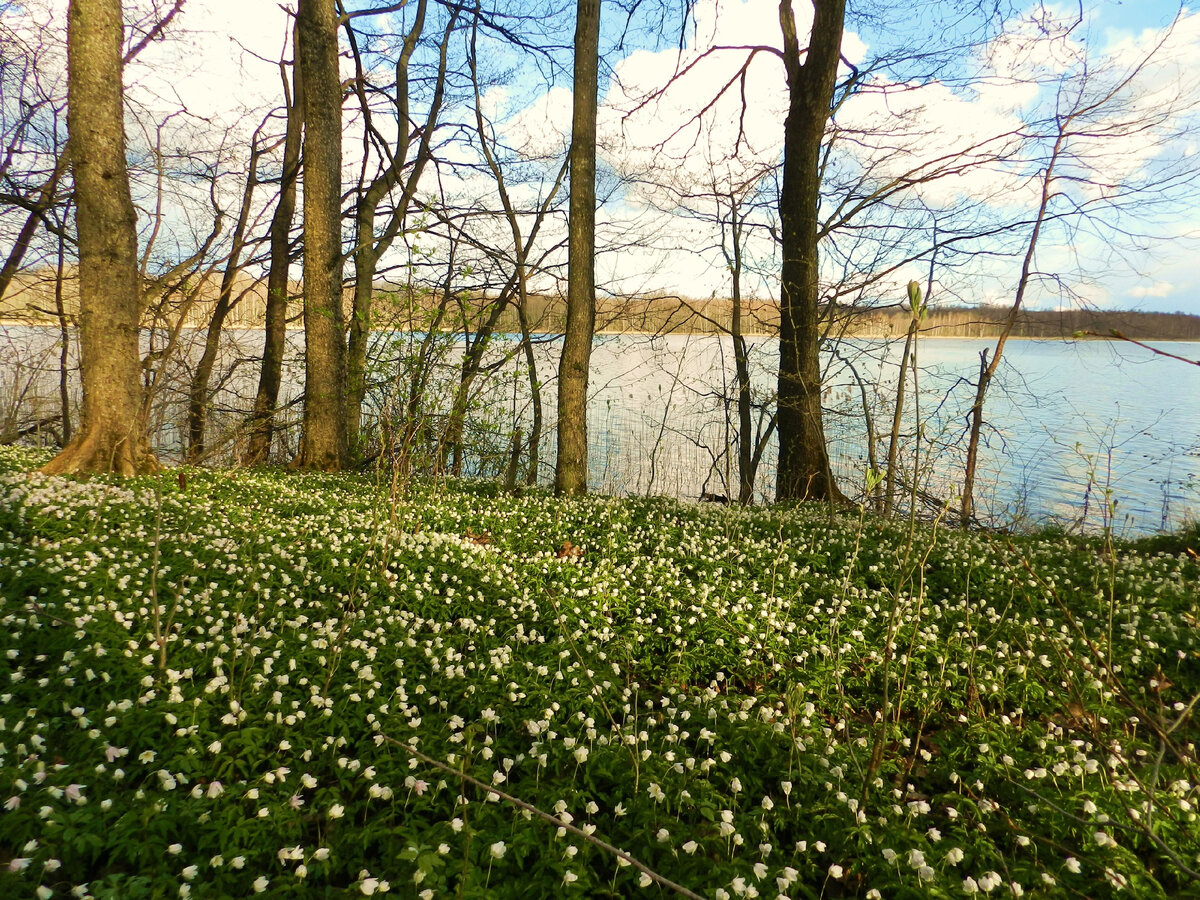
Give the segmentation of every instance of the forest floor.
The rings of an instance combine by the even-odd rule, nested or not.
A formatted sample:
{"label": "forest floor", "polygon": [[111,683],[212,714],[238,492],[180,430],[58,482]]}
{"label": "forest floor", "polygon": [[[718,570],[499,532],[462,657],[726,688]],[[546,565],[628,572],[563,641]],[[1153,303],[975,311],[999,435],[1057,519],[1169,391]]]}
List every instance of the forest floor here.
{"label": "forest floor", "polygon": [[1200,897],[1200,721],[1200,529],[1130,544],[1097,537],[968,533],[816,507],[739,509],[655,499],[556,500],[538,491],[512,497],[491,484],[415,484],[402,494],[369,477],[180,469],[135,480],[71,480],[25,475],[43,456],[0,448],[0,729],[0,897],[396,896],[495,898],[672,896],[735,897]]}

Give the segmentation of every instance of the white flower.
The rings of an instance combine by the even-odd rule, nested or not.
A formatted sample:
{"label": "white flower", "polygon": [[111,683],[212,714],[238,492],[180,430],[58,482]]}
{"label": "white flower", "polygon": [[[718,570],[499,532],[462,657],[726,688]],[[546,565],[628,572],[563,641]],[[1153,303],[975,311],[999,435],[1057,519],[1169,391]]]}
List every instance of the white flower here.
{"label": "white flower", "polygon": [[1081,870],[1081,863],[1074,857],[1068,857],[1063,864],[1071,873],[1079,873]]}
{"label": "white flower", "polygon": [[266,890],[270,882],[266,876],[259,876],[253,883],[253,888],[256,893],[261,893]]}
{"label": "white flower", "polygon": [[494,843],[490,847],[490,854],[495,859],[501,859],[505,854],[507,849],[505,844],[502,840]]}
{"label": "white flower", "polygon": [[327,814],[329,818],[334,819],[341,818],[345,812],[344,806],[340,804],[335,804],[330,807]]}
{"label": "white flower", "polygon": [[828,870],[829,876],[835,879],[841,879],[844,873],[844,870],[842,866],[837,864],[831,864]]}

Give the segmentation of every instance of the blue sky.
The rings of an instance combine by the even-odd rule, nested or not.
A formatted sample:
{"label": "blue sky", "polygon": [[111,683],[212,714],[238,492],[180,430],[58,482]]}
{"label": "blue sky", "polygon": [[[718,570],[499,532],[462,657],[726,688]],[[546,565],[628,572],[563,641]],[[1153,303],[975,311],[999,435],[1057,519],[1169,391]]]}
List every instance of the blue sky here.
{"label": "blue sky", "polygon": [[[673,50],[639,51],[612,63],[622,89],[610,85],[607,110],[601,110],[601,133],[610,163],[629,175],[697,183],[707,180],[712,157],[722,159],[738,146],[735,177],[777,158],[785,106],[781,67],[767,54],[750,69],[745,116],[738,95],[712,110],[706,126],[690,120],[746,58],[735,51],[701,58],[711,46],[778,42],[777,0],[702,0],[696,4],[697,31],[684,54],[684,64],[696,62],[685,83],[643,108],[638,98],[667,82],[682,67]],[[989,78],[982,86],[922,81],[917,92],[912,82],[852,100],[839,114],[841,123],[893,130],[904,113],[916,134],[907,164],[960,149],[1047,114],[1057,83],[1070,93],[1069,71],[1086,54],[1091,71],[1110,65],[1123,72],[1150,47],[1179,10],[1173,3],[1122,4],[1110,1],[1087,4],[1088,28],[1046,41],[1032,25],[977,57],[974,68]],[[1069,219],[1044,231],[1036,262],[1044,287],[1026,299],[1038,307],[1065,304],[1200,313],[1199,221],[1195,186],[1175,182],[1170,203],[1132,202],[1117,192],[1111,210],[1102,204],[1087,223]],[[1155,129],[1153,141],[1130,126],[1115,129],[1121,136],[1101,145],[1080,142],[1087,174],[1098,182],[1137,183],[1169,159],[1193,152],[1195,133],[1165,145],[1170,131],[1196,126],[1200,82],[1200,17],[1189,17],[1159,57],[1170,62],[1154,66],[1121,95],[1124,103],[1191,107]],[[1026,147],[1024,179],[1013,177],[1019,166],[979,166],[964,178],[944,179],[924,193],[936,203],[950,203],[949,189],[968,199],[991,198],[985,206],[992,214],[1030,212],[1037,186],[1037,153]],[[728,284],[719,253],[705,257],[667,250],[657,257],[645,250],[640,261],[653,277],[628,277],[629,286],[672,288],[701,297]],[[966,302],[1008,303],[1012,297],[1019,260],[1011,257],[980,266],[975,278],[946,286],[942,294]],[[609,211],[610,226],[634,225],[637,197],[653,204],[657,189],[637,186]],[[545,129],[565,131],[569,92],[545,98]],[[849,32],[844,43],[844,53],[858,65],[872,57],[872,34]],[[702,246],[707,239],[694,224],[680,225],[679,248]],[[889,137],[872,163],[902,175]],[[908,277],[923,277],[923,262],[897,271],[891,291],[899,295]],[[605,270],[615,280],[636,267],[627,254]],[[1118,103],[1099,120],[1106,126],[1126,115]],[[1077,6],[1044,4],[1041,9],[1070,16]],[[1058,182],[1084,200],[1091,189]],[[654,230],[660,237],[672,234],[668,218]],[[1019,257],[1021,233],[1007,248]],[[769,275],[760,290],[774,294]]]}
{"label": "blue sky", "polygon": [[[601,110],[601,132],[609,168],[656,176],[664,174],[693,183],[707,177],[715,159],[728,179],[777,159],[783,81],[779,63],[766,55],[752,70],[745,123],[750,145],[741,144],[734,164],[721,158],[741,120],[740,108],[717,108],[702,133],[684,135],[693,143],[698,135],[711,153],[690,156],[663,141],[724,78],[735,55],[698,73],[683,99],[672,95],[632,116],[626,115],[643,92],[662,85],[680,66],[671,41],[608,57],[608,69],[621,77],[621,85],[605,85],[608,106]],[[183,100],[193,112],[219,122],[232,120],[242,109],[261,110],[279,102],[279,74],[275,65],[286,35],[286,19],[277,4],[263,0],[187,0],[173,40],[148,49],[130,78],[138,84],[142,103]],[[1052,275],[1073,265],[1071,251],[1083,252],[1089,268],[1076,280],[1080,298],[1097,306],[1200,312],[1200,216],[1199,204],[1163,209],[1130,224],[1154,239],[1122,260],[1105,259],[1103,239],[1077,239],[1076,246],[1047,246],[1039,262]],[[701,297],[728,292],[728,279],[719,255],[713,249],[715,233],[661,209],[662,194],[649,186],[627,190],[600,212],[602,226],[618,233],[640,227],[653,237],[660,247],[613,254],[601,260],[600,271],[613,290],[666,289]],[[778,43],[778,0],[696,0],[698,33],[688,40],[692,57],[711,44]],[[1087,47],[1099,59],[1176,17],[1178,5],[1162,0],[1089,0],[1084,4],[1091,19]],[[495,109],[521,109],[521,114],[505,128],[546,150],[561,145],[569,128],[570,86],[561,75],[555,88],[489,94]],[[1004,105],[995,96],[979,98],[937,83],[925,85],[923,114],[934,133],[966,141],[1003,125]],[[1002,302],[1011,295],[1012,270],[999,262],[973,286],[960,292],[963,298]],[[856,60],[870,52],[871,34],[850,34],[844,48]],[[1200,32],[1198,28],[1189,68],[1180,69],[1182,78],[1200,75]],[[61,11],[65,0],[30,0],[29,6]],[[897,285],[922,274],[924,265],[896,273]],[[863,121],[882,112],[863,103],[855,114]],[[983,194],[994,184],[978,174],[972,190]],[[617,18],[614,6],[606,5],[610,32]],[[760,292],[775,293],[768,277]],[[804,0],[795,0],[797,14],[803,16]],[[348,136],[347,153],[352,155],[356,140]],[[1059,3],[1058,9],[1075,10],[1075,4]],[[474,188],[463,176],[462,190]]]}

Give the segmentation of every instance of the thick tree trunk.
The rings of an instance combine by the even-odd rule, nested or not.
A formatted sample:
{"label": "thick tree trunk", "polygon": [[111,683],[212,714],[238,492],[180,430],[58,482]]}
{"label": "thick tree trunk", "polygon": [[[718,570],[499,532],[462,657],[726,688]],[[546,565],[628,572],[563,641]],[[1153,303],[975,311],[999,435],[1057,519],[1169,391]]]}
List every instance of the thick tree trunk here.
{"label": "thick tree trunk", "polygon": [[790,104],[785,125],[783,179],[780,203],[782,250],[778,391],[779,454],[776,498],[781,501],[812,499],[845,500],[833,481],[823,429],[819,324],[818,211],[820,184],[820,150],[829,116],[840,51],[846,0],[815,0],[812,33],[804,61],[790,0],[781,0],[780,13]]}
{"label": "thick tree trunk", "polygon": [[120,0],[72,0],[68,12],[68,124],[76,197],[76,219],[79,245],[81,358],[84,399],[81,427],[62,452],[40,470],[46,473],[107,472],[129,475],[155,471],[159,466],[149,450],[143,396],[139,380],[141,362],[139,346],[140,288],[137,266],[136,214],[131,199],[126,163],[122,87],[122,13]]}
{"label": "thick tree trunk", "polygon": [[247,465],[262,465],[268,461],[274,434],[274,417],[282,380],[282,367],[286,346],[286,325],[289,290],[290,238],[296,203],[296,182],[300,163],[303,120],[303,93],[298,62],[292,66],[292,89],[289,94],[285,75],[284,86],[287,114],[283,165],[279,199],[270,224],[270,263],[268,272],[264,347],[259,380],[250,426],[250,437],[242,462]]}
{"label": "thick tree trunk", "polygon": [[336,472],[345,466],[347,453],[341,239],[341,85],[338,67],[337,25],[333,0],[303,0],[299,3],[297,59],[305,87],[303,167],[304,173],[304,256],[305,402],[300,453],[296,461],[298,466]]}
{"label": "thick tree trunk", "polygon": [[560,496],[586,493],[588,465],[586,406],[591,350],[595,327],[595,277],[594,273],[596,140],[600,0],[577,0],[577,21],[574,46],[573,105],[572,141],[569,153],[570,177],[567,316],[564,340],[559,369],[558,400],[558,440],[555,489]]}

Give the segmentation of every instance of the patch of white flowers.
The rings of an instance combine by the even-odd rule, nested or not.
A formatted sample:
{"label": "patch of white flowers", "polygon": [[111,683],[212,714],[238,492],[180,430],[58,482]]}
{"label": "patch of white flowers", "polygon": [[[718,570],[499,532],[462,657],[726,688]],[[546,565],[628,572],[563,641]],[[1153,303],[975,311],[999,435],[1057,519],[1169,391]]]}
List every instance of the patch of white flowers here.
{"label": "patch of white flowers", "polygon": [[[1169,684],[1193,674],[1200,640],[1176,607],[1194,595],[1180,559],[1133,556],[1111,562],[1125,598],[1116,611],[1090,597],[1064,612],[1060,599],[1077,575],[1063,567],[1061,548],[1030,544],[1028,566],[978,535],[929,536],[925,578],[902,574],[903,536],[809,513],[693,509],[666,502],[492,498],[439,490],[388,501],[363,482],[236,473],[208,477],[213,490],[172,491],[157,482],[128,486],[23,476],[0,477],[0,504],[23,533],[0,531],[5,673],[0,675],[0,810],[28,832],[0,879],[65,889],[54,841],[67,820],[120,828],[123,815],[177,814],[209,830],[205,839],[146,835],[149,865],[171,867],[184,897],[215,877],[236,878],[240,893],[269,893],[280,880],[317,882],[343,860],[337,842],[355,830],[420,820],[424,843],[343,876],[362,894],[439,892],[434,880],[469,863],[517,879],[533,847],[556,841],[564,893],[616,872],[632,886],[651,879],[607,858],[587,838],[640,848],[666,876],[712,896],[787,896],[834,880],[865,896],[886,897],[898,889],[1019,896],[1065,883],[1126,889],[1140,861],[1126,850],[1162,821],[1173,854],[1196,863],[1197,771],[1171,762],[1153,779],[1157,736],[1114,703],[1122,674],[1156,670],[1156,681],[1122,683],[1183,742],[1196,733]],[[585,836],[505,805],[498,792],[541,799],[546,811]],[[1107,636],[1111,614],[1114,663],[1089,655]],[[490,790],[467,788],[456,773],[472,774]],[[419,749],[446,765],[437,770],[411,754]],[[555,555],[567,539],[585,555]]]}

